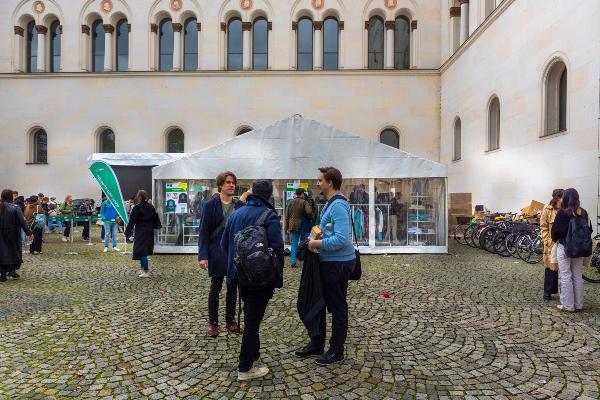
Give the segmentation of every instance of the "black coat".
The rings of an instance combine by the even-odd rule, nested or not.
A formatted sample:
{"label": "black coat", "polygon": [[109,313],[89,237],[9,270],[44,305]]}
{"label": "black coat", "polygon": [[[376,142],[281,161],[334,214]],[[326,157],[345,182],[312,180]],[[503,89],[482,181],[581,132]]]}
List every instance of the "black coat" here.
{"label": "black coat", "polygon": [[140,260],[143,256],[153,255],[154,243],[154,229],[160,229],[162,226],[158,215],[154,207],[150,204],[146,202],[142,202],[133,208],[129,217],[129,222],[125,231],[125,237],[130,237],[135,227],[133,251],[133,260]]}
{"label": "black coat", "polygon": [[[20,230],[23,229],[28,237],[32,233],[27,225],[22,212],[18,206],[10,203],[4,203],[5,208],[4,213],[0,214],[0,268],[3,272],[7,272],[8,270],[17,269],[22,263],[21,238]],[[7,267],[16,267],[14,268],[5,268]]]}
{"label": "black coat", "polygon": [[303,261],[303,266],[298,293],[297,304],[297,308],[301,321],[305,326],[310,337],[316,337],[320,336],[319,322],[319,317],[323,308],[325,307],[325,303],[323,293],[323,286],[320,271],[320,260],[318,255],[307,250],[307,245],[308,241],[304,241],[298,250],[304,252]]}
{"label": "black coat", "polygon": [[[224,218],[220,196],[216,195],[202,206],[198,243],[198,260],[208,260],[208,273],[210,277],[223,277],[227,275],[227,266],[228,264],[227,255],[221,248],[220,243],[225,226],[224,222],[218,232],[214,232],[221,224]],[[235,200],[233,204],[234,210],[243,206],[242,202]]]}

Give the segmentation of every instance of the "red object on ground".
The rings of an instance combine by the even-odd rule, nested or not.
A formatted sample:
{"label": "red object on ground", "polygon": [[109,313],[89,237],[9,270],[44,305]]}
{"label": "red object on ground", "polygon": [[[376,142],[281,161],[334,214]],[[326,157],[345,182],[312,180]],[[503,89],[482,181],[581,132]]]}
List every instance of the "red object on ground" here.
{"label": "red object on ground", "polygon": [[390,293],[386,291],[383,292],[383,297],[386,298],[390,298]]}

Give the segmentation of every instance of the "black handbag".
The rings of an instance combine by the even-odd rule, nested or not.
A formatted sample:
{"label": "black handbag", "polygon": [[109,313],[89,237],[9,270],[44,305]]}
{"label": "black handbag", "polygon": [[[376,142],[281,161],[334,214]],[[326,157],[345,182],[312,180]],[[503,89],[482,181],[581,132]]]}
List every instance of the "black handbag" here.
{"label": "black handbag", "polygon": [[360,280],[362,273],[362,268],[359,249],[358,248],[358,244],[356,235],[354,222],[352,214],[352,210],[350,208],[350,213],[352,228],[352,235],[354,240],[355,246],[354,250],[355,252],[355,265],[353,271],[349,275],[349,280]]}

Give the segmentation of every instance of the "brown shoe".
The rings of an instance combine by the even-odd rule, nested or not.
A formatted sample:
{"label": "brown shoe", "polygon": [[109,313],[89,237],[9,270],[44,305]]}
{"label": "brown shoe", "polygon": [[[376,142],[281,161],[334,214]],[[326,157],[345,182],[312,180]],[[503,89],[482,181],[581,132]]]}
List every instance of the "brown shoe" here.
{"label": "brown shoe", "polygon": [[243,331],[242,330],[234,319],[227,324],[227,329],[229,333],[243,333]]}
{"label": "brown shoe", "polygon": [[219,327],[218,322],[211,322],[210,324],[209,322],[208,333],[209,336],[214,338],[219,336]]}

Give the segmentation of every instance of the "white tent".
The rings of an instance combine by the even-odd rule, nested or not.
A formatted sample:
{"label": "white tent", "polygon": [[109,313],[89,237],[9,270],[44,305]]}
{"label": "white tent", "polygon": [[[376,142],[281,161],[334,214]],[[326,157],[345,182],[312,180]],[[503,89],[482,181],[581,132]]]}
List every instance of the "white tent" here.
{"label": "white tent", "polygon": [[[365,242],[361,249],[363,253],[426,252],[438,253],[447,252],[446,229],[446,188],[447,166],[411,154],[404,151],[351,134],[299,115],[295,115],[285,119],[255,130],[195,153],[187,154],[178,159],[164,162],[152,169],[155,193],[152,198],[161,199],[161,194],[155,192],[165,186],[160,182],[203,180],[213,180],[223,170],[233,171],[240,180],[272,179],[284,182],[301,181],[315,182],[319,167],[333,165],[342,171],[344,180],[363,180],[369,196],[368,211],[365,203],[365,223],[368,227],[368,242],[365,234]],[[413,178],[436,179],[443,192],[438,196],[443,204],[436,218],[440,221],[438,231],[443,231],[444,239],[432,246],[391,245],[383,247],[376,245],[377,239],[376,228],[387,223],[377,223],[376,192],[376,180],[400,180]],[[163,246],[159,244],[156,251],[181,252],[193,252],[192,248],[178,249],[173,246]]]}

